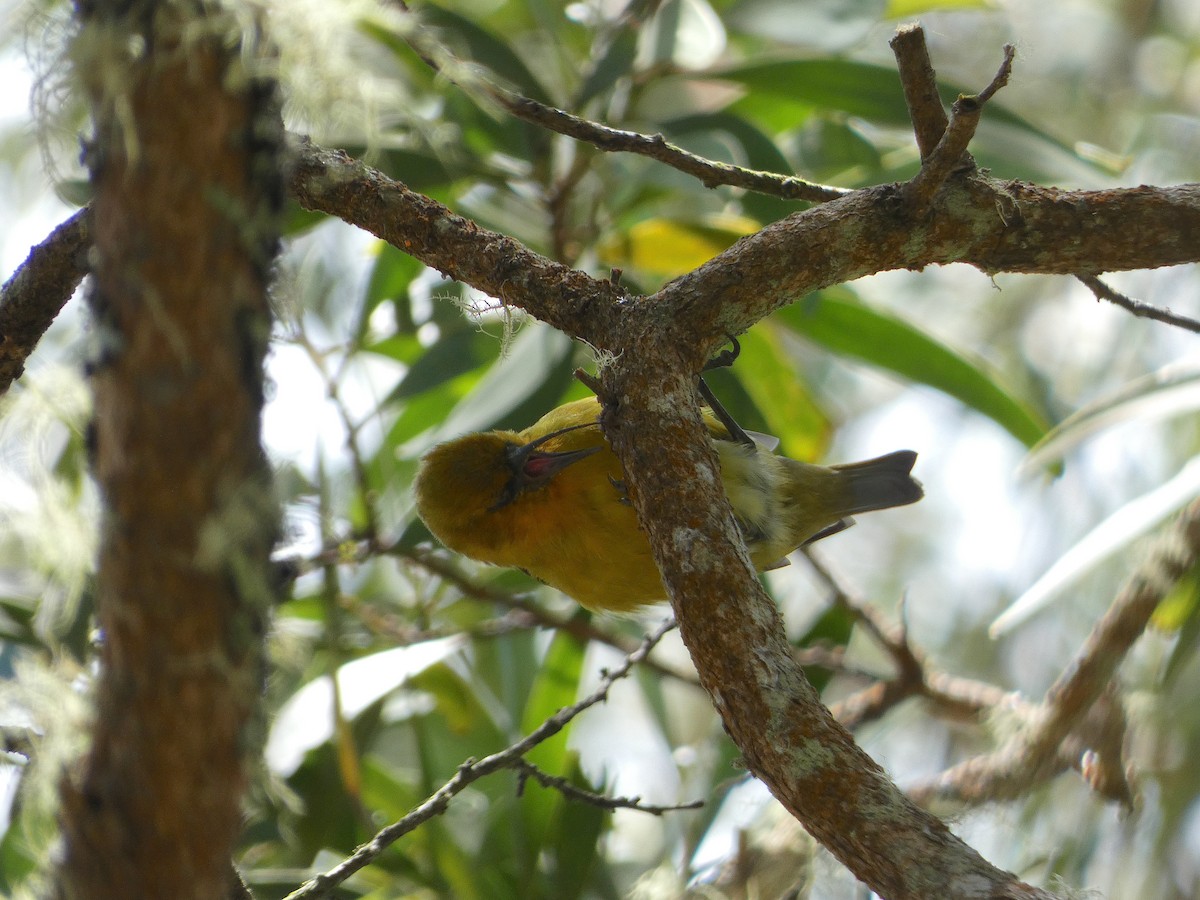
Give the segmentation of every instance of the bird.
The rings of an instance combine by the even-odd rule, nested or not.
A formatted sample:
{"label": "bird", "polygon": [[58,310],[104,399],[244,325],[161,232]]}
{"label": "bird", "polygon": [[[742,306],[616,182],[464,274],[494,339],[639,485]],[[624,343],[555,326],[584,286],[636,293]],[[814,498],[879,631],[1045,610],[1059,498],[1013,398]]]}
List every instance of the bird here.
{"label": "bird", "polygon": [[[647,539],[624,492],[622,467],[603,434],[600,401],[591,397],[559,405],[523,431],[499,430],[472,433],[435,445],[421,457],[413,484],[417,512],[430,531],[446,548],[479,561],[521,569],[594,611],[631,612],[667,597]],[[797,461],[773,452],[764,442],[741,430],[723,409],[702,409],[709,437],[718,455],[722,480],[753,564],[761,571],[788,564],[785,556],[800,547],[849,527],[854,514],[911,504],[923,497],[923,486],[910,474],[918,454],[908,449],[852,464],[825,466]]]}

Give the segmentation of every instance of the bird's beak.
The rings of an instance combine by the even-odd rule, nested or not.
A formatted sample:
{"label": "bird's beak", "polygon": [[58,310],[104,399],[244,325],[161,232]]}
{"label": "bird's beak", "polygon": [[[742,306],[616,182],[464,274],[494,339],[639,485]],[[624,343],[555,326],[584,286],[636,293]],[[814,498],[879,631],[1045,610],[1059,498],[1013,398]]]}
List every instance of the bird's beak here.
{"label": "bird's beak", "polygon": [[548,479],[572,464],[581,460],[601,450],[600,446],[590,447],[572,451],[548,452],[536,449],[539,442],[534,442],[515,449],[510,456],[510,461],[517,476],[525,485],[540,483]]}
{"label": "bird's beak", "polygon": [[524,491],[544,484],[565,468],[601,450],[602,446],[589,447],[571,451],[551,452],[536,449],[545,441],[545,436],[522,446],[510,445],[506,451],[507,464],[511,467],[512,476],[499,499],[489,510],[494,511],[512,503]]}

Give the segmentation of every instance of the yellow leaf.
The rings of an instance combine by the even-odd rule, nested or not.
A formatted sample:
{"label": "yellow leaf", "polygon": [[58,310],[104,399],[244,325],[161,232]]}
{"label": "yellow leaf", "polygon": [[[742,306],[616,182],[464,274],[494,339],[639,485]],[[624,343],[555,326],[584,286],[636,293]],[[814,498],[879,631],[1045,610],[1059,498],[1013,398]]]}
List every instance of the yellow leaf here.
{"label": "yellow leaf", "polygon": [[759,223],[747,218],[734,216],[719,216],[700,222],[658,217],[641,221],[622,234],[608,237],[599,246],[600,261],[611,267],[634,270],[643,274],[670,279],[694,269],[729,247],[740,238],[759,230]]}

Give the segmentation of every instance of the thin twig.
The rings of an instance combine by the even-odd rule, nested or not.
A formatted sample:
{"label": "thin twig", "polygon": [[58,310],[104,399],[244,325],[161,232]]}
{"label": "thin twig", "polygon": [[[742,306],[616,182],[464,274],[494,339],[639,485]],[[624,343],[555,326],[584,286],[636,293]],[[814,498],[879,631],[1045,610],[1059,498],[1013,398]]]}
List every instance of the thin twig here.
{"label": "thin twig", "polygon": [[993,79],[985,89],[975,96],[961,95],[953,104],[948,125],[933,150],[923,158],[921,169],[908,184],[907,190],[918,210],[927,207],[937,192],[953,172],[961,168],[974,168],[974,161],[967,153],[967,148],[976,131],[985,103],[1009,81],[1015,50],[1012,45],[1005,45],[1003,62]]}
{"label": "thin twig", "polygon": [[[281,560],[278,564],[291,577],[297,577],[331,562],[342,564],[359,563],[377,556],[395,556],[418,566],[453,584],[462,594],[476,600],[502,606],[527,617],[537,626],[565,632],[582,641],[593,641],[610,646],[625,654],[636,650],[636,642],[632,639],[599,627],[593,623],[577,616],[563,618],[547,611],[529,596],[495,589],[478,583],[462,572],[452,561],[432,550],[421,547],[406,547],[396,543],[385,543],[375,546],[365,541],[346,541],[326,549],[312,557]],[[700,685],[692,672],[685,673],[654,660],[645,662],[647,668],[695,687]]]}
{"label": "thin twig", "polygon": [[931,704],[939,715],[957,720],[980,720],[988,711],[1004,706],[1013,707],[1017,702],[1017,696],[989,683],[946,674],[931,668],[922,654],[912,646],[903,618],[895,625],[889,624],[878,609],[849,593],[836,576],[809,547],[801,550],[814,570],[831,592],[833,601],[852,615],[874,641],[891,657],[897,673],[890,678],[871,676],[853,669],[836,655],[822,665],[839,673],[871,677],[873,683],[829,706],[830,711],[846,728],[853,730],[868,722],[878,720],[891,709],[909,698],[919,697]]}
{"label": "thin twig", "polygon": [[927,48],[923,28],[917,24],[909,24],[900,27],[890,42],[897,64],[903,91],[922,160],[926,159],[937,145],[948,125],[948,119],[937,89],[936,77]]}
{"label": "thin twig", "polygon": [[[870,685],[829,706],[831,712],[850,731],[879,718],[908,698],[919,697],[934,707],[935,714],[958,720],[982,721],[990,712],[1003,709],[1023,723],[1036,723],[1042,708],[994,685],[932,670],[923,656],[912,647],[903,624],[889,626],[875,607],[849,595],[830,570],[808,549],[804,554],[834,594],[834,601],[850,612],[892,659],[898,674],[889,679],[877,678]],[[1042,778],[1072,768],[1079,772],[1097,792],[1130,808],[1133,793],[1124,770],[1122,751],[1125,733],[1125,718],[1119,696],[1110,691],[1064,738],[1042,774]],[[909,794],[919,801],[929,803],[933,793],[930,785],[911,786]],[[838,666],[825,665],[843,674],[852,671],[843,664]]]}
{"label": "thin twig", "polygon": [[1111,302],[1125,309],[1136,316],[1147,318],[1182,328],[1189,331],[1200,333],[1200,321],[1129,297],[1113,289],[1096,276],[1086,275],[1076,275],[1077,279],[1090,289],[1097,298]]}
{"label": "thin twig", "polygon": [[455,635],[483,639],[518,632],[528,631],[542,626],[536,617],[520,609],[510,609],[502,615],[476,622],[464,627],[458,625],[442,628],[422,628],[406,623],[399,617],[382,610],[375,604],[362,601],[357,596],[343,594],[339,599],[340,605],[371,632],[384,638],[390,646],[405,646]]}
{"label": "thin twig", "polygon": [[301,326],[293,336],[293,340],[304,350],[323,381],[327,396],[336,409],[346,434],[345,441],[356,483],[361,499],[365,522],[366,539],[370,547],[376,547],[379,542],[379,525],[374,503],[374,492],[371,488],[367,465],[358,443],[358,435],[362,426],[354,422],[340,392],[341,376],[349,354],[344,355],[337,374],[330,374],[325,365],[325,355],[314,346]]}
{"label": "thin twig", "polygon": [[589,695],[572,706],[561,709],[524,738],[501,751],[479,760],[470,759],[463,762],[454,776],[438,790],[404,817],[376,833],[372,840],[361,846],[335,867],[315,877],[288,896],[285,900],[308,900],[328,896],[331,891],[353,874],[374,861],[393,843],[427,821],[445,812],[454,796],[479,779],[502,769],[518,768],[517,761],[532,749],[559,732],[573,719],[590,707],[605,700],[613,684],[627,675],[635,665],[645,660],[653,648],[676,624],[672,621],[666,621],[654,631],[615,670],[603,672],[600,686]]}
{"label": "thin twig", "polygon": [[[703,808],[704,800],[697,800],[681,804],[662,806],[642,803],[640,798],[610,797],[580,788],[565,778],[551,775],[523,758],[516,758],[509,767],[518,772],[520,783],[531,777],[544,787],[555,790],[569,799],[608,810],[623,808],[660,816],[668,812],[682,811]],[[518,792],[524,789],[519,786]]]}
{"label": "thin twig", "polygon": [[418,28],[412,28],[403,36],[417,55],[433,69],[469,93],[472,89],[480,91],[516,118],[586,143],[605,151],[635,153],[661,162],[696,178],[706,187],[727,186],[736,187],[785,199],[821,203],[849,194],[848,189],[814,183],[797,177],[755,170],[707,159],[668,142],[661,134],[650,135],[608,127],[515,93],[469,73],[443,48],[430,41]]}
{"label": "thin twig", "polygon": [[648,157],[694,177],[706,187],[728,186],[740,188],[788,200],[799,200],[820,203],[849,194],[849,189],[813,183],[798,177],[750,169],[701,157],[667,141],[662,134],[649,135],[605,126],[493,86],[490,93],[510,113],[520,119],[610,152],[628,152]]}

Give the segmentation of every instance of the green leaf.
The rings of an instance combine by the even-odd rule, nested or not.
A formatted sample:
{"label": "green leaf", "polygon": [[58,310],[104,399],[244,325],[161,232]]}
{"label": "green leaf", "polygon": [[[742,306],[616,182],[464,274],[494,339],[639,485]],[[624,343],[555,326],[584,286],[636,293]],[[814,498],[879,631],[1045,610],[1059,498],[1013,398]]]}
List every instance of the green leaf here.
{"label": "green leaf", "polygon": [[[575,900],[584,896],[592,874],[600,857],[600,837],[610,817],[607,811],[590,803],[560,798],[551,845],[554,866],[550,874],[550,891],[555,900]],[[573,786],[592,791],[596,789],[586,779],[576,759],[572,759],[569,771],[563,773]],[[551,790],[538,786],[529,786],[527,790]]]}
{"label": "green leaf", "polygon": [[[751,63],[711,73],[718,77],[739,83],[749,89],[749,95],[732,106],[735,111],[750,109],[766,111],[777,100],[818,110],[837,110],[882,124],[906,126],[910,123],[898,74],[892,68],[840,59],[813,59]],[[779,117],[771,117],[780,128],[792,127],[798,122],[789,111]]]}
{"label": "green leaf", "polygon": [[885,13],[885,17],[894,19],[914,17],[926,12],[940,10],[989,9],[996,7],[995,0],[888,0]]}
{"label": "green leaf", "polygon": [[726,111],[714,113],[693,115],[662,123],[665,131],[669,134],[685,135],[695,133],[710,134],[714,132],[723,132],[733,137],[744,151],[744,160],[730,160],[756,169],[786,175],[791,174],[791,165],[777,145],[766,133],[743,117]]}
{"label": "green leaf", "polygon": [[[909,129],[911,125],[898,74],[894,68],[842,59],[805,59],[753,63],[713,73],[719,77],[737,82],[749,89],[749,94],[731,106],[731,110],[779,130],[794,128],[804,117],[804,112],[835,110],[879,124]],[[1042,147],[1068,154],[1087,172],[1098,171],[1076,154],[1073,148],[1001,105],[989,103],[983,119],[990,126],[1003,125],[1023,133],[1022,153],[1029,154],[1028,138],[1035,138]],[[947,109],[960,94],[972,94],[983,87],[967,88],[942,81],[939,85],[940,98]]]}
{"label": "green leaf", "polygon": [[657,5],[653,16],[640,29],[637,62],[643,68],[666,66],[685,68],[703,68],[717,59],[726,46],[726,33],[722,23],[706,0],[667,0]]}
{"label": "green leaf", "polygon": [[[555,634],[533,686],[521,718],[521,731],[527,735],[560,709],[575,702],[578,695],[586,644],[563,630]],[[547,842],[552,839],[550,826],[564,800],[556,791],[529,790],[522,797],[521,807],[527,841],[525,849],[530,864],[534,865]],[[567,734],[564,730],[544,741],[530,751],[525,757],[544,771],[556,775],[566,772],[572,763],[573,755],[567,748]]]}
{"label": "green leaf", "polygon": [[798,137],[804,170],[819,180],[837,180],[841,185],[850,182],[860,184],[879,176],[884,167],[880,152],[851,121],[821,115],[812,119]]}
{"label": "green leaf", "polygon": [[[819,645],[830,647],[844,647],[848,644],[854,628],[855,620],[851,612],[843,606],[833,605],[828,608],[813,624],[796,644],[801,647],[809,647]],[[828,669],[811,666],[805,668],[806,677],[817,691],[821,692],[832,679],[834,673]]]}
{"label": "green leaf", "polygon": [[431,390],[486,363],[496,350],[496,340],[474,328],[465,327],[442,337],[419,356],[385,402],[404,401]]}
{"label": "green leaf", "polygon": [[875,365],[910,380],[936,388],[992,419],[1025,445],[1032,446],[1047,432],[1047,423],[1043,415],[1002,387],[982,362],[973,362],[906,322],[848,299],[849,292],[825,291],[810,296],[777,312],[774,317],[797,333],[837,353]]}
{"label": "green leaf", "polygon": [[553,407],[569,383],[574,367],[574,345],[568,337],[547,326],[537,324],[524,327],[512,342],[507,354],[495,363],[475,386],[431,432],[401,448],[400,455],[408,457],[415,456],[436,442],[460,434],[497,429],[521,429],[530,425]]}
{"label": "green leaf", "polygon": [[394,304],[398,331],[402,334],[409,334],[415,330],[411,309],[410,288],[413,282],[424,270],[423,264],[389,244],[379,242],[375,263],[372,268],[355,334],[360,343],[366,335],[372,313],[385,301]]}
{"label": "green leaf", "polygon": [[284,237],[295,237],[312,229],[329,218],[326,213],[305,209],[293,200],[289,200],[285,203],[283,221],[281,230]]}
{"label": "green leaf", "polygon": [[[714,137],[722,135],[732,139],[741,151],[741,156],[727,159],[730,163],[760,171],[770,172],[786,176],[793,174],[795,168],[772,139],[764,131],[744,117],[727,111],[697,114],[661,122],[660,127],[670,140],[694,152],[711,156],[711,147]],[[770,222],[803,208],[805,204],[780,199],[755,192],[747,192],[740,200],[742,208],[760,223]],[[704,147],[695,146],[697,139]]]}
{"label": "green leaf", "polygon": [[885,0],[806,0],[800,4],[792,0],[744,0],[731,11],[731,24],[748,33],[776,41],[826,52],[841,52],[862,41],[879,22],[884,12]]}
{"label": "green leaf", "polygon": [[636,34],[633,30],[625,29],[615,36],[582,84],[575,100],[575,107],[581,107],[610,88],[620,79],[631,73],[637,48]]}
{"label": "green leaf", "polygon": [[461,57],[487,68],[493,73],[508,82],[525,96],[552,105],[552,99],[542,84],[525,63],[517,52],[499,36],[482,27],[477,23],[449,10],[426,4],[421,10],[422,16],[426,23],[443,31],[443,36],[448,44],[460,46]]}
{"label": "green leaf", "polygon": [[742,353],[733,369],[737,379],[763,417],[764,423],[761,428],[750,423],[745,426],[779,438],[781,452],[790,457],[803,460],[819,459],[827,447],[832,431],[828,418],[804,383],[779,339],[776,329],[765,323],[740,337]]}
{"label": "green leaf", "polygon": [[413,149],[391,148],[380,150],[364,148],[356,152],[352,147],[348,152],[357,157],[368,155],[374,167],[388,175],[402,182],[411,189],[427,194],[435,194],[453,181],[454,175],[447,166],[446,159],[431,152]]}
{"label": "green leaf", "polygon": [[1065,590],[1113,554],[1127,548],[1136,540],[1200,495],[1200,454],[1187,461],[1178,473],[1166,482],[1127,502],[1090,531],[1057,559],[1053,565],[997,617],[990,626],[989,632],[994,638],[1011,630],[1065,594]]}
{"label": "green leaf", "polygon": [[1034,446],[1022,464],[1022,470],[1026,472],[1058,463],[1067,453],[1098,431],[1119,424],[1133,422],[1144,423],[1181,415],[1193,415],[1200,410],[1200,365],[1193,361],[1184,360],[1167,366],[1131,382],[1114,393],[1106,395],[1080,408],[1053,428]]}

